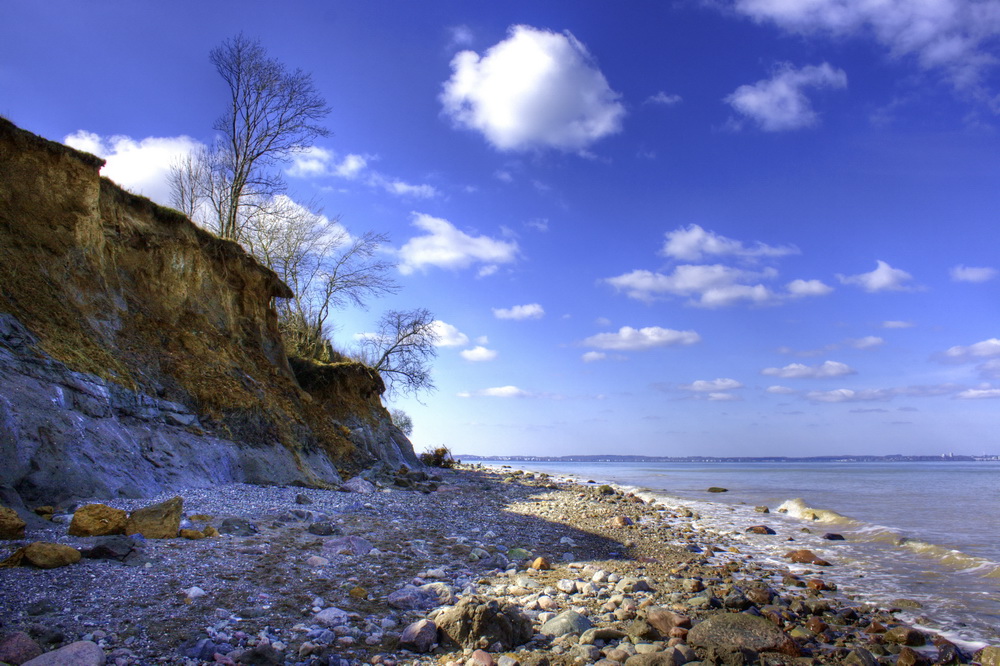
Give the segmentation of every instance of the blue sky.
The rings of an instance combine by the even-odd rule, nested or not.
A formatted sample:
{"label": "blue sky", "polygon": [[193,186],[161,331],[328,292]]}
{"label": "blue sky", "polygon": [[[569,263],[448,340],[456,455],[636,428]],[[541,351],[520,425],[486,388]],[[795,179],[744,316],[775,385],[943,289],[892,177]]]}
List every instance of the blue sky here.
{"label": "blue sky", "polygon": [[708,0],[701,2],[294,2],[45,2],[5,0],[0,25],[0,113],[28,130],[103,155],[106,176],[163,202],[165,168],[178,154],[213,140],[211,126],[223,109],[225,91],[207,52],[240,30],[259,38],[272,56],[311,75],[332,108],[328,137],[287,165],[291,197],[317,202],[351,232],[388,233],[402,290],[362,311],[337,312],[335,341],[346,347],[388,308],[428,307],[442,323],[435,393],[394,403],[412,415],[416,449],[444,444],[466,454],[784,455],[1000,452],[1000,1]]}

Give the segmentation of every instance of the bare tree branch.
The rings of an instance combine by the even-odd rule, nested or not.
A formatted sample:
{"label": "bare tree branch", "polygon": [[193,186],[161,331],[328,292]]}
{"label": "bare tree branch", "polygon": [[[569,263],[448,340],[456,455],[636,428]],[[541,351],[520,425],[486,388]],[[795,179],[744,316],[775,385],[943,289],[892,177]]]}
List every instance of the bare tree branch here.
{"label": "bare tree branch", "polygon": [[377,333],[362,340],[362,349],[371,361],[372,367],[379,372],[386,384],[388,396],[403,395],[434,390],[430,365],[437,354],[435,343],[437,339],[433,315],[425,308],[409,311],[390,311],[385,313],[380,320]]}

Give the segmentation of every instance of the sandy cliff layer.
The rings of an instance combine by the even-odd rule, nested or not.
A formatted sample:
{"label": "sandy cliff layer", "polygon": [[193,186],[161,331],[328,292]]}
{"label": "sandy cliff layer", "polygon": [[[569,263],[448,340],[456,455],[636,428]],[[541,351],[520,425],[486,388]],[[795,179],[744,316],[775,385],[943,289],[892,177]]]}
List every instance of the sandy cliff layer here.
{"label": "sandy cliff layer", "polygon": [[0,118],[0,348],[0,458],[16,462],[0,471],[0,484],[36,500],[83,494],[148,494],[176,486],[226,481],[330,483],[338,480],[338,471],[378,459],[394,464],[415,462],[411,445],[391,424],[379,398],[384,389],[380,377],[356,363],[298,367],[300,375],[307,369],[315,387],[305,391],[283,354],[273,302],[291,295],[287,286],[234,243],[210,235],[180,214],[128,193],[98,174],[103,160],[30,134]]}

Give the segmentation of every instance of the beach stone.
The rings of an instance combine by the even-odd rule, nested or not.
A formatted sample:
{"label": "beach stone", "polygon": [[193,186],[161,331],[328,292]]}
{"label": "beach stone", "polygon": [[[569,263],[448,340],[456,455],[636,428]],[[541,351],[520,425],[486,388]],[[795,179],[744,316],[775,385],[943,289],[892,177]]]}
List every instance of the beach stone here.
{"label": "beach stone", "polygon": [[316,567],[328,565],[331,561],[329,559],[319,556],[313,555],[306,560],[306,564],[310,566]]}
{"label": "beach stone", "polygon": [[714,487],[708,487],[707,492],[714,493],[723,493],[728,492],[728,489],[722,487],[718,487],[712,486]]}
{"label": "beach stone", "polygon": [[826,540],[837,541],[843,541],[846,539],[843,535],[835,533],[826,533],[821,537]]}
{"label": "beach stone", "polygon": [[309,496],[302,493],[298,493],[295,498],[295,503],[300,505],[304,505],[311,504],[312,500]]}
{"label": "beach stone", "polygon": [[571,610],[567,610],[562,612],[541,626],[540,633],[557,637],[573,633],[578,634],[582,634],[593,626],[589,619]]}
{"label": "beach stone", "polygon": [[765,525],[757,525],[746,528],[746,532],[748,533],[766,535],[773,535],[777,533],[771,528]]}
{"label": "beach stone", "polygon": [[191,529],[179,529],[179,537],[184,538],[190,540],[198,540],[206,538],[205,534],[199,530]]}
{"label": "beach stone", "polygon": [[490,654],[480,649],[479,649],[472,652],[472,653],[466,661],[464,666],[495,666],[495,662]]}
{"label": "beach stone", "polygon": [[759,605],[765,605],[770,603],[774,595],[774,591],[769,588],[757,586],[753,587],[750,587],[744,590],[744,595],[753,603]]}
{"label": "beach stone", "polygon": [[619,640],[627,635],[626,633],[613,628],[603,627],[592,627],[581,634],[579,644],[589,645],[593,644],[596,640],[608,641],[613,640]]}
{"label": "beach stone", "polygon": [[912,646],[923,646],[926,642],[925,636],[919,631],[911,627],[903,626],[897,626],[885,631],[884,638],[886,642],[894,643],[899,645]]}
{"label": "beach stone", "polygon": [[166,501],[136,510],[129,516],[125,530],[126,535],[140,534],[144,537],[161,539],[177,537],[180,526],[181,517],[183,506],[183,499],[178,496]]}
{"label": "beach stone", "polygon": [[14,510],[4,506],[0,506],[0,539],[5,539],[9,540],[16,539],[24,539],[26,524],[18,515]]}
{"label": "beach stone", "polygon": [[901,648],[897,657],[896,666],[931,666],[931,660],[909,647],[905,646]]}
{"label": "beach stone", "polygon": [[29,635],[23,632],[14,632],[3,639],[0,643],[0,662],[17,665],[22,664],[42,654],[43,650]]}
{"label": "beach stone", "polygon": [[547,558],[543,557],[538,557],[531,563],[531,568],[539,571],[544,570],[551,570],[551,563]]}
{"label": "beach stone", "polygon": [[625,662],[625,666],[680,666],[689,662],[685,655],[675,648],[671,647],[666,650],[630,656]]}
{"label": "beach stone", "polygon": [[756,506],[754,510],[756,511],[754,512],[765,514],[769,514],[770,512],[769,508],[766,506],[762,505],[760,506]]}
{"label": "beach stone", "polygon": [[22,549],[24,560],[39,568],[47,569],[70,565],[79,561],[82,556],[80,551],[68,545],[44,542],[35,542]]}
{"label": "beach stone", "polygon": [[246,537],[251,536],[258,532],[256,526],[247,519],[238,517],[225,517],[218,528],[218,531],[222,534],[228,534],[233,536]]}
{"label": "beach stone", "polygon": [[434,596],[437,605],[449,605],[453,604],[457,601],[457,597],[453,588],[444,582],[432,582],[419,587],[420,590]]}
{"label": "beach stone", "polygon": [[844,664],[851,666],[878,666],[878,661],[871,652],[864,648],[854,648],[844,660]]}
{"label": "beach stone", "polygon": [[135,549],[135,541],[130,537],[123,535],[114,535],[101,538],[89,549],[82,551],[83,556],[90,559],[112,559],[121,562]]}
{"label": "beach stone", "polygon": [[351,492],[362,494],[371,494],[376,492],[376,487],[370,482],[360,477],[356,476],[342,484],[343,488]]}
{"label": "beach stone", "polygon": [[331,627],[343,625],[348,622],[348,613],[345,611],[336,607],[329,607],[322,610],[313,617],[316,622],[322,626]]}
{"label": "beach stone", "polygon": [[614,517],[610,519],[608,523],[610,527],[625,527],[633,525],[632,519],[626,516],[619,515]]}
{"label": "beach stone", "polygon": [[340,533],[340,529],[328,521],[320,521],[312,523],[308,526],[307,531],[311,534],[319,536],[331,536]]}
{"label": "beach stone", "polygon": [[354,535],[350,535],[328,540],[323,544],[323,551],[338,554],[361,556],[369,554],[375,546],[365,538]]}
{"label": "beach stone", "polygon": [[727,613],[716,614],[692,627],[687,636],[688,644],[695,647],[731,649],[747,649],[757,652],[777,652],[791,656],[800,656],[799,648],[791,638],[767,619],[744,613]]}
{"label": "beach stone", "polygon": [[515,605],[501,600],[472,596],[461,600],[458,604],[438,615],[435,619],[443,641],[452,643],[462,647],[470,648],[494,646],[499,643],[499,651],[507,651],[529,641],[533,635],[531,620]]}
{"label": "beach stone", "polygon": [[811,564],[817,566],[831,566],[831,564],[825,560],[821,559],[810,550],[806,549],[799,549],[785,553],[785,557],[794,563],[807,564]]}
{"label": "beach stone", "polygon": [[689,629],[691,626],[691,621],[690,617],[674,612],[662,607],[649,607],[646,612],[646,621],[664,636],[667,636],[671,630],[677,627]]}
{"label": "beach stone", "polygon": [[438,597],[436,593],[408,584],[402,588],[393,592],[388,595],[387,602],[389,606],[402,610],[427,610],[438,605]]}
{"label": "beach stone", "polygon": [[973,658],[974,661],[984,666],[1000,666],[1000,646],[987,646],[976,652]]}
{"label": "beach stone", "polygon": [[518,548],[512,548],[507,551],[507,557],[512,561],[520,561],[530,559],[532,558],[532,553],[526,549],[517,547]]}
{"label": "beach stone", "polygon": [[406,649],[414,652],[423,654],[432,651],[437,642],[437,634],[438,630],[437,625],[433,621],[426,619],[422,619],[407,626],[403,631],[399,638],[398,645],[401,649]]}
{"label": "beach stone", "polygon": [[102,649],[95,643],[91,641],[77,641],[56,650],[45,653],[29,661],[25,662],[23,666],[103,666],[106,662],[106,658]]}
{"label": "beach stone", "polygon": [[103,504],[88,504],[78,509],[74,512],[69,528],[69,535],[74,536],[85,537],[124,534],[128,515],[124,510],[113,508]]}

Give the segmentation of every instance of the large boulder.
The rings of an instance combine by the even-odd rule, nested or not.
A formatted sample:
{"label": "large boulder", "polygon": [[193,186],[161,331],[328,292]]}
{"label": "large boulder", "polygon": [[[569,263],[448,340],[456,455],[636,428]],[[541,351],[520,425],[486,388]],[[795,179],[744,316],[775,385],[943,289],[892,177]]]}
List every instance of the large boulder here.
{"label": "large boulder", "polygon": [[398,647],[418,653],[427,653],[431,651],[437,643],[437,626],[433,621],[426,619],[422,619],[407,626],[402,633],[398,642]]}
{"label": "large boulder", "polygon": [[128,516],[124,510],[113,508],[103,504],[88,504],[75,511],[69,527],[69,535],[84,537],[124,534]]}
{"label": "large boulder", "polygon": [[488,648],[499,643],[501,651],[507,651],[525,643],[532,638],[532,628],[530,619],[515,605],[505,601],[472,596],[462,600],[455,606],[441,613],[436,619],[442,642],[457,645],[464,648]]}
{"label": "large boulder", "polygon": [[25,531],[26,523],[18,515],[14,510],[0,505],[0,539],[23,539],[25,535]]}
{"label": "large boulder", "polygon": [[540,627],[540,633],[557,637],[569,634],[582,634],[593,626],[589,619],[571,610],[567,610],[548,621]]}
{"label": "large boulder", "polygon": [[63,544],[44,542],[35,542],[19,549],[0,563],[0,567],[12,567],[27,564],[46,569],[64,566],[78,562],[81,558],[81,552],[73,547]]}
{"label": "large boulder", "polygon": [[77,641],[53,651],[45,653],[27,662],[22,666],[103,666],[106,662],[106,657],[103,650],[95,643],[91,641]]}
{"label": "large boulder", "polygon": [[694,647],[734,650],[748,649],[757,652],[776,652],[792,656],[799,656],[800,651],[793,639],[771,622],[764,618],[744,613],[717,613],[692,628],[687,635],[687,643]]}
{"label": "large boulder", "polygon": [[130,536],[138,533],[147,538],[177,538],[180,526],[183,503],[182,497],[174,497],[172,499],[136,510],[129,516],[124,533]]}

